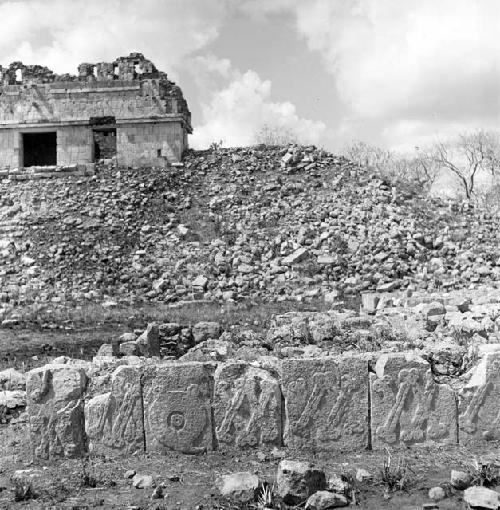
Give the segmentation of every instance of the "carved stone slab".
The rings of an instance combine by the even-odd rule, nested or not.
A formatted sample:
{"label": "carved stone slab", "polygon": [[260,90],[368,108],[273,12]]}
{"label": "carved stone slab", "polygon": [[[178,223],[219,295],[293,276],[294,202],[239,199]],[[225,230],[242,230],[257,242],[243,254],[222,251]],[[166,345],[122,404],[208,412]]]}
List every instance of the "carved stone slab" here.
{"label": "carved stone slab", "polygon": [[229,362],[218,367],[215,373],[214,415],[216,434],[219,444],[231,445],[241,447],[268,444],[280,446],[282,442],[281,419],[281,392],[278,380],[267,371],[244,362]]}
{"label": "carved stone slab", "polygon": [[435,383],[429,363],[415,355],[406,353],[382,354],[375,366],[376,374],[370,374],[371,386],[371,414],[372,444],[374,448],[404,444],[432,443],[445,444],[457,442],[457,408],[455,394],[449,386]]}
{"label": "carved stone slab", "polygon": [[475,368],[470,372],[468,381],[462,389],[459,396],[459,438],[461,443],[470,443],[487,440],[500,440],[500,351],[486,353]]}
{"label": "carved stone slab", "polygon": [[31,443],[35,457],[42,459],[83,456],[87,450],[86,440],[84,428],[84,395],[87,379],[83,368],[64,364],[53,364],[32,370],[28,375],[26,389]]}
{"label": "carved stone slab", "polygon": [[146,447],[147,451],[164,451],[173,450],[188,453],[200,453],[213,448],[213,437],[211,411],[211,399],[213,387],[213,364],[192,362],[190,363],[167,363],[148,368],[145,372],[143,386],[145,426]]}
{"label": "carved stone slab", "polygon": [[364,356],[342,356],[305,359],[285,359],[282,364],[282,381],[285,400],[286,422],[284,434],[284,441],[287,446],[326,449],[337,449],[342,448],[352,450],[366,447],[368,443],[368,365]]}
{"label": "carved stone slab", "polygon": [[134,366],[120,366],[111,374],[111,386],[110,391],[96,395],[86,401],[85,406],[85,427],[89,440],[89,449],[96,453],[131,453],[144,451],[144,431],[141,380],[142,369]]}

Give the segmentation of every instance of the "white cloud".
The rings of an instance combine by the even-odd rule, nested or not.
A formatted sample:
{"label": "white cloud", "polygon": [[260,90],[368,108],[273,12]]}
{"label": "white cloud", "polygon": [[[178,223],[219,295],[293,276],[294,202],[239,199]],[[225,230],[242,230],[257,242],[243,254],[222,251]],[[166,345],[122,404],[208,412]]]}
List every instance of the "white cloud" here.
{"label": "white cloud", "polygon": [[20,60],[27,64],[43,64],[58,72],[76,72],[77,65],[82,62],[111,61],[115,58],[136,51],[142,52],[163,70],[169,71],[192,52],[203,48],[217,37],[219,29],[228,14],[229,0],[222,0],[215,2],[201,2],[197,0],[143,0],[136,2],[129,0],[9,0],[0,2],[0,17],[3,27],[0,33],[0,51],[1,63],[5,65],[13,61]]}
{"label": "white cloud", "polygon": [[[239,71],[228,67],[228,61],[217,62],[213,57],[202,57],[197,60],[197,65],[193,71],[199,76],[205,76],[202,70],[205,64],[205,74],[215,73],[219,79],[223,77],[226,81],[224,88],[216,88],[212,90],[210,101],[202,106],[202,110],[204,122],[194,127],[194,132],[190,142],[194,148],[207,148],[211,143],[223,141],[225,146],[242,146],[254,143],[256,133],[265,125],[281,130],[286,130],[296,135],[297,139],[303,143],[318,144],[326,130],[324,123],[310,120],[298,116],[295,105],[289,102],[276,102],[272,100],[271,91],[271,82],[267,80],[262,80],[256,72],[250,70],[243,73]],[[204,83],[208,81],[203,77]]]}
{"label": "white cloud", "polygon": [[319,52],[332,76],[332,82],[349,111],[340,123],[339,135],[346,136],[350,132],[354,136],[369,124],[373,128],[366,132],[392,145],[393,134],[404,136],[409,144],[412,137],[425,134],[429,137],[475,126],[482,127],[498,124],[500,117],[500,4],[497,0],[314,0],[280,0],[275,3],[262,0],[249,0],[246,8],[266,13],[274,11],[288,11],[294,14],[298,31],[305,39],[310,49]]}

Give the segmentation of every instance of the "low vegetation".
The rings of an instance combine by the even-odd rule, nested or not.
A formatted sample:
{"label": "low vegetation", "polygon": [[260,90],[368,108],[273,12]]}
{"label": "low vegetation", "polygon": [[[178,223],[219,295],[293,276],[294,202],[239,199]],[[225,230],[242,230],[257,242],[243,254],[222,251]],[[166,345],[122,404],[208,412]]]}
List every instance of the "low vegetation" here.
{"label": "low vegetation", "polygon": [[380,480],[387,493],[391,493],[397,491],[405,491],[409,489],[415,474],[409,464],[408,460],[402,455],[399,456],[394,460],[390,451],[387,449],[387,455],[380,470]]}

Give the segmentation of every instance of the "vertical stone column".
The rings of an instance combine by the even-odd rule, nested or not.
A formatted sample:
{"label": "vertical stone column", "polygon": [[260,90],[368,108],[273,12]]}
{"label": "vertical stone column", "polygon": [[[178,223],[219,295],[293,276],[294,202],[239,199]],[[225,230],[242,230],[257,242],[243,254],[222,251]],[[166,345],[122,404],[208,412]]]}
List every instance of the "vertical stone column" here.
{"label": "vertical stone column", "polygon": [[86,437],[84,427],[84,393],[87,381],[84,369],[74,365],[49,365],[30,371],[27,380],[27,406],[32,447],[36,458],[45,459],[61,457],[76,457],[83,456],[87,450]]}
{"label": "vertical stone column", "polygon": [[469,444],[484,441],[500,439],[500,344],[482,345],[482,357],[479,362],[466,376],[466,382],[459,394],[459,437],[460,443]]}
{"label": "vertical stone column", "polygon": [[282,379],[286,418],[284,435],[285,445],[300,448],[312,448],[324,450],[333,450],[344,449],[353,450],[366,448],[368,444],[368,363],[365,356],[348,356],[295,359],[284,360],[282,364]]}
{"label": "vertical stone column", "polygon": [[235,446],[240,447],[267,445],[274,445],[281,446],[282,441],[281,418],[281,392],[278,380],[268,371],[241,361],[234,361],[219,365],[215,373],[214,412],[216,434],[219,445]]}
{"label": "vertical stone column", "polygon": [[95,395],[89,395],[85,404],[85,429],[89,439],[89,449],[94,453],[103,453],[110,454],[125,453],[130,454],[145,451],[141,379],[142,367],[138,366],[129,366],[123,365],[114,370],[110,378],[110,388],[101,388],[108,391],[101,392],[99,387],[95,388]]}
{"label": "vertical stone column", "polygon": [[146,447],[147,451],[166,451],[173,450],[188,453],[199,453],[213,449],[212,410],[213,378],[214,365],[207,363],[183,363],[174,362],[156,365],[145,370],[143,387]]}

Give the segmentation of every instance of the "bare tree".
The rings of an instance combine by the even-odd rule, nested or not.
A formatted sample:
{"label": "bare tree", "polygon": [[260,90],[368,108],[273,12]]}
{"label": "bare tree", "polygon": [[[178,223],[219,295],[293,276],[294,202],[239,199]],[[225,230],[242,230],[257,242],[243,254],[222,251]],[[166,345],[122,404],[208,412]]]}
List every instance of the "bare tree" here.
{"label": "bare tree", "polygon": [[343,149],[344,154],[347,158],[361,166],[375,167],[377,170],[385,167],[393,157],[393,153],[389,150],[384,149],[367,143],[362,141],[354,141]]}
{"label": "bare tree", "polygon": [[436,143],[433,148],[433,158],[436,164],[451,171],[458,178],[466,198],[470,200],[475,190],[476,178],[481,171],[487,172],[494,176],[498,174],[500,167],[500,153],[499,149],[500,145],[498,133],[479,130],[471,133],[463,133],[459,135],[455,141],[446,143],[441,141]]}
{"label": "bare tree", "polygon": [[439,172],[439,168],[427,149],[422,149],[415,147],[416,151],[416,155],[404,155],[397,152],[371,145],[361,141],[355,141],[344,149],[344,155],[356,163],[360,165],[374,168],[381,176],[386,178],[392,182],[415,184],[421,189],[428,190],[434,182]]}
{"label": "bare tree", "polygon": [[412,158],[410,164],[412,168],[411,173],[415,181],[423,188],[429,190],[436,180],[440,172],[440,168],[433,157],[429,149],[415,146],[416,156]]}
{"label": "bare tree", "polygon": [[255,144],[262,144],[270,146],[280,146],[298,143],[297,136],[290,128],[275,126],[264,124],[261,128],[255,135]]}

